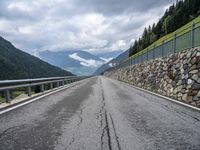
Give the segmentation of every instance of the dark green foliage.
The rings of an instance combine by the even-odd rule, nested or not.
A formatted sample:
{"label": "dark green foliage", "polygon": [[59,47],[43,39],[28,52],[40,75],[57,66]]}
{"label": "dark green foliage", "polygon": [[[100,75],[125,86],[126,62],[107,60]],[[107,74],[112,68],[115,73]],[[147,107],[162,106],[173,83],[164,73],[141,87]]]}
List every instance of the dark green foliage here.
{"label": "dark green foliage", "polygon": [[161,19],[159,20],[157,24],[153,24],[153,25],[151,28],[149,25],[148,31],[145,27],[142,37],[135,41],[133,45],[130,47],[129,52],[129,56],[131,56],[144,49],[160,38],[176,30],[189,22],[195,18],[200,14],[200,0],[177,0],[176,4],[174,4],[167,9],[165,13]]}
{"label": "dark green foliage", "polygon": [[57,67],[51,65],[43,61],[38,58],[24,52],[14,47],[11,43],[0,37],[0,80],[22,79],[31,78],[41,78],[48,77],[65,76],[69,76],[74,75],[69,72],[63,70]]}

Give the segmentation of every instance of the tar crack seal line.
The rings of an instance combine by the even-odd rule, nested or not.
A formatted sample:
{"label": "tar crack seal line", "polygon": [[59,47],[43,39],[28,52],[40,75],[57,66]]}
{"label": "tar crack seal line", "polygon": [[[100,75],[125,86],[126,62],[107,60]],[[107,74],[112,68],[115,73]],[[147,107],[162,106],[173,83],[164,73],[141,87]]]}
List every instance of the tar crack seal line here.
{"label": "tar crack seal line", "polygon": [[101,79],[100,82],[101,88],[102,104],[103,104],[101,109],[100,112],[100,118],[101,118],[100,122],[102,127],[103,127],[103,119],[105,119],[105,125],[103,129],[103,131],[101,137],[101,149],[103,149],[103,145],[104,145],[103,139],[105,135],[105,133],[107,134],[108,142],[108,146],[109,150],[113,150],[112,146],[112,142],[111,138],[112,140],[110,133],[109,123],[108,120],[108,116],[110,117],[111,123],[113,125],[111,125],[114,131],[115,141],[116,139],[118,149],[121,150],[120,144],[119,141],[119,137],[117,135],[113,120],[111,114],[107,112],[106,108],[104,93]]}

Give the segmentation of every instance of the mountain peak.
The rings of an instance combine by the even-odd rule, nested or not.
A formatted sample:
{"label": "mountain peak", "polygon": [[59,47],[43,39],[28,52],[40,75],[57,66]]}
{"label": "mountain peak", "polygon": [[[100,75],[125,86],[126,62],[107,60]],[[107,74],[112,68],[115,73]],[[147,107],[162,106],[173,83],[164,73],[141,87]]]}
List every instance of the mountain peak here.
{"label": "mountain peak", "polygon": [[60,67],[65,70],[68,70],[75,74],[80,75],[90,75],[94,73],[97,68],[98,68],[105,63],[106,63],[104,60],[86,51],[78,50],[65,50],[67,51],[62,50],[62,51],[53,52],[49,51],[44,51],[39,53],[39,57],[44,60],[56,66]]}

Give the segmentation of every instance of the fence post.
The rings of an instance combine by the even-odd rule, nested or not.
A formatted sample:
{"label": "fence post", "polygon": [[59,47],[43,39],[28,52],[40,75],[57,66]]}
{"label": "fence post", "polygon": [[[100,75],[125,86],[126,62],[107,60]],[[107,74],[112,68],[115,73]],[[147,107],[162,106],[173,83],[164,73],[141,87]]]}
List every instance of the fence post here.
{"label": "fence post", "polygon": [[176,51],[176,40],[177,36],[175,32],[174,37],[173,48],[175,54]]}
{"label": "fence post", "polygon": [[27,88],[27,93],[30,98],[32,95],[31,87],[29,85]]}
{"label": "fence post", "polygon": [[135,57],[135,64],[137,64],[137,57]]}
{"label": "fence post", "polygon": [[130,66],[132,66],[132,58],[129,58],[130,62]]}
{"label": "fence post", "polygon": [[147,62],[148,60],[148,47],[147,50],[146,54],[147,52]]}
{"label": "fence post", "polygon": [[162,57],[164,57],[164,39],[162,42]]}
{"label": "fence post", "polygon": [[129,66],[133,65],[132,64],[132,60],[133,59],[129,58]]}
{"label": "fence post", "polygon": [[134,56],[134,61],[133,59],[134,62],[134,66],[136,63],[135,57]]}
{"label": "fence post", "polygon": [[195,44],[195,23],[193,21],[192,25],[191,36],[191,43],[192,41],[191,45],[192,43],[192,48],[194,48]]}
{"label": "fence post", "polygon": [[155,44],[154,47],[152,51],[153,51],[153,59],[155,59]]}
{"label": "fence post", "polygon": [[6,89],[5,94],[6,103],[10,103],[11,99],[10,92],[11,91],[7,90]]}

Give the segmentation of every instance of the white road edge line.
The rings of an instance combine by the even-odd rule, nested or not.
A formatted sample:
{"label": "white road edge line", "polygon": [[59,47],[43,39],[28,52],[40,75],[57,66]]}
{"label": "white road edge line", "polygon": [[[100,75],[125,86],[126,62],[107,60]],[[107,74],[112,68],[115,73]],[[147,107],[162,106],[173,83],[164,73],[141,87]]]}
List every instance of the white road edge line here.
{"label": "white road edge line", "polygon": [[[75,83],[70,85],[66,85],[62,87],[61,87],[58,89],[48,93],[42,95],[38,97],[34,98],[31,100],[29,100],[23,103],[17,105],[16,103],[16,105],[12,107],[12,105],[10,108],[0,111],[0,115],[1,115],[8,112],[23,106],[38,100],[42,98],[50,95],[63,90],[68,88],[72,87],[72,86],[77,84],[81,82],[81,81],[84,81],[82,80],[79,82],[80,81],[76,82],[73,82]],[[84,79],[87,80],[89,79]]]}
{"label": "white road edge line", "polygon": [[[154,95],[158,97],[160,97],[167,100],[177,103],[181,105],[183,105],[190,108],[194,109],[198,111],[200,111],[200,108],[196,107],[193,106],[179,101],[165,96],[152,92],[139,87],[137,87],[133,85],[127,83],[117,80],[115,81],[117,81],[124,84],[134,88],[148,93]],[[113,80],[115,80],[114,78]]]}

